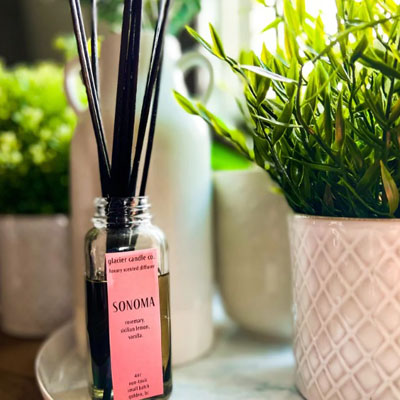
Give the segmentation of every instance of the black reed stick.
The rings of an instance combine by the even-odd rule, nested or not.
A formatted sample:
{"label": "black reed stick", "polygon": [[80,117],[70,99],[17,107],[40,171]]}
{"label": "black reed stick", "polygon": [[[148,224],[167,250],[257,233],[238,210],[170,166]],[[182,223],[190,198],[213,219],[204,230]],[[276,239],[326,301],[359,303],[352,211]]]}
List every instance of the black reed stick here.
{"label": "black reed stick", "polygon": [[98,97],[94,82],[94,79],[89,57],[85,32],[79,0],[70,0],[70,4],[73,23],[77,44],[80,61],[82,69],[82,76],[86,89],[88,100],[90,113],[95,134],[98,152],[99,164],[102,192],[104,196],[108,195],[111,175],[110,171],[110,167],[102,122]]}
{"label": "black reed stick", "polygon": [[99,78],[98,55],[98,17],[97,4],[97,0],[92,0],[92,26],[91,45],[91,49],[92,65],[93,75],[97,93],[100,99],[99,82]]}
{"label": "black reed stick", "polygon": [[[86,37],[86,30],[84,25],[80,3],[80,0],[75,0],[76,7],[81,36],[82,48],[84,59],[83,72],[86,68],[88,80],[89,89],[92,94],[92,102],[89,101],[89,108],[91,115],[94,113],[96,120],[96,124],[93,123],[94,130],[98,149],[98,153],[102,191],[102,195],[108,195],[111,181],[111,169],[109,161],[106,142],[104,133],[104,129],[100,107],[99,97],[99,93],[97,92],[90,58],[88,50],[88,45]],[[88,87],[85,83],[85,86],[88,90]]]}
{"label": "black reed stick", "polygon": [[136,145],[135,154],[129,188],[129,192],[133,197],[136,193],[136,189],[143,147],[146,134],[152,100],[154,92],[154,88],[161,61],[161,56],[163,48],[165,29],[167,21],[169,8],[170,4],[170,0],[164,0],[164,1],[160,9],[160,14],[158,19],[154,37],[152,54],[145,93],[143,103],[140,120]]}
{"label": "black reed stick", "polygon": [[135,119],[136,107],[136,96],[138,83],[139,61],[141,31],[142,19],[142,0],[125,0],[123,20],[119,70],[117,94],[116,111],[114,127],[114,139],[112,159],[112,180],[113,184],[112,193],[115,196],[127,196],[130,176],[130,169]]}
{"label": "black reed stick", "polygon": [[136,111],[138,79],[140,63],[140,54],[141,34],[142,20],[143,0],[136,0],[135,4],[136,8],[134,11],[136,14],[134,32],[135,30],[134,39],[134,50],[132,54],[131,64],[132,68],[131,72],[130,89],[130,95],[126,110],[128,117],[126,129],[128,133],[129,142],[126,148],[126,166],[129,173],[128,181],[126,186],[127,190],[124,194],[128,195],[130,175],[131,175],[131,169],[132,147],[136,115]]}
{"label": "black reed stick", "polygon": [[161,64],[158,72],[153,103],[152,110],[150,126],[148,136],[148,140],[147,144],[145,160],[143,170],[142,178],[139,195],[141,196],[145,196],[150,166],[153,147],[157,117],[160,91],[161,87],[162,71],[162,57],[161,59]]}
{"label": "black reed stick", "polygon": [[121,38],[118,80],[114,125],[114,134],[112,158],[112,169],[111,173],[112,181],[112,196],[123,186],[123,179],[121,176],[121,169],[122,165],[121,158],[123,135],[122,125],[124,104],[126,101],[127,84],[126,84],[128,69],[129,38],[131,29],[132,14],[133,0],[124,0],[124,6]]}

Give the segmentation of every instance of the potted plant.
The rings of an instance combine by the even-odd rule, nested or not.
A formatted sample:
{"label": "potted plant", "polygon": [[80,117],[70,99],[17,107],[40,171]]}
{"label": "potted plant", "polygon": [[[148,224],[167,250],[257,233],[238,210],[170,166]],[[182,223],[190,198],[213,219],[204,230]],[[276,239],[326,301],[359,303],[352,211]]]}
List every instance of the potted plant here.
{"label": "potted plant", "polygon": [[261,55],[243,52],[239,62],[228,56],[215,30],[211,27],[212,43],[208,42],[192,31],[193,36],[210,52],[228,64],[243,81],[246,104],[242,109],[253,128],[248,138],[241,130],[230,128],[201,104],[194,104],[177,93],[176,98],[188,112],[200,116],[237,147],[244,155],[264,169],[278,185],[296,215],[289,219],[292,256],[295,332],[294,350],[297,364],[296,375],[297,386],[305,397],[312,400],[333,398],[394,399],[400,397],[397,374],[400,358],[399,324],[400,320],[400,255],[399,248],[400,224],[399,220],[400,150],[400,95],[400,36],[399,9],[395,2],[377,0],[337,1],[337,32],[333,35],[326,32],[321,17],[313,17],[307,12],[304,1],[283,0],[283,14],[265,28],[284,33],[283,40],[274,53],[264,46]]}
{"label": "potted plant", "polygon": [[8,333],[23,336],[41,336],[49,333],[71,315],[71,294],[68,237],[68,167],[69,145],[77,119],[67,104],[63,89],[63,69],[53,64],[43,63],[32,67],[20,66],[10,69],[0,64],[0,249],[0,288],[2,329]]}

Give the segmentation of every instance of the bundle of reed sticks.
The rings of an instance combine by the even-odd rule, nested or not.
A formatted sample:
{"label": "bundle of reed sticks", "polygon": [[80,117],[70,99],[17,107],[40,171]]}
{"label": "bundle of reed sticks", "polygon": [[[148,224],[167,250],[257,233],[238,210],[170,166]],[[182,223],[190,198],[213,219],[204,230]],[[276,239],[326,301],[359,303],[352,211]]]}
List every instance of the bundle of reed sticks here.
{"label": "bundle of reed sticks", "polygon": [[[87,93],[89,109],[96,139],[102,192],[103,197],[131,197],[145,195],[155,131],[160,88],[164,41],[170,0],[161,0],[159,8],[159,14],[155,30],[151,56],[139,122],[135,120],[136,112],[143,6],[143,0],[124,0],[124,8],[122,26],[120,55],[113,140],[112,157],[110,162],[102,119],[100,102],[98,56],[97,0],[92,0],[91,15],[91,55],[89,52],[80,0],[69,0],[74,28],[82,71],[82,77]],[[137,138],[133,137],[137,130]],[[136,147],[133,152],[133,143]]]}

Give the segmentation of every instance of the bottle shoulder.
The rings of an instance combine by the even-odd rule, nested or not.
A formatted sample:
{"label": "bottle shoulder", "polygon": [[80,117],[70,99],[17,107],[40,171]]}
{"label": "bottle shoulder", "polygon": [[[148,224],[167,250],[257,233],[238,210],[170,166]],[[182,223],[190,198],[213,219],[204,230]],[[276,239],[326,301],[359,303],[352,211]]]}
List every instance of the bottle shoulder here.
{"label": "bottle shoulder", "polygon": [[101,242],[114,242],[116,241],[120,243],[131,242],[133,237],[137,243],[144,243],[153,244],[154,247],[165,246],[166,238],[164,232],[157,226],[150,222],[145,223],[120,228],[102,227],[94,227],[89,230],[86,235],[86,241],[87,245],[92,245]]}

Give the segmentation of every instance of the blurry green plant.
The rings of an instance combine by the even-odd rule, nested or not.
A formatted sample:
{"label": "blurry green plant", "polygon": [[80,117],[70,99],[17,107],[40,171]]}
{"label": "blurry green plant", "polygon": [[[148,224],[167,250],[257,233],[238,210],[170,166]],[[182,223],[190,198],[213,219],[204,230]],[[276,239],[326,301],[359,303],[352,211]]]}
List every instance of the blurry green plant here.
{"label": "blurry green plant", "polygon": [[67,101],[63,89],[63,69],[53,64],[45,63],[32,67],[20,66],[9,70],[0,62],[0,213],[48,214],[68,212],[68,180],[69,146],[76,123],[76,118],[72,110],[67,105]]}
{"label": "blurry green plant", "polygon": [[[73,33],[69,33],[71,34],[66,34],[57,36],[53,41],[53,47],[61,53],[64,57],[66,63],[78,57],[78,53],[76,43],[76,39]],[[99,46],[101,49],[101,43],[99,40]],[[90,50],[90,44],[89,47]]]}
{"label": "blurry green plant", "polygon": [[337,34],[327,34],[321,17],[313,17],[307,13],[305,0],[284,0],[284,13],[265,28],[284,32],[282,44],[273,53],[264,45],[261,55],[244,51],[238,61],[228,56],[220,39],[214,28],[210,26],[212,42],[208,42],[191,29],[187,29],[204,48],[227,64],[242,79],[246,104],[241,106],[242,112],[253,127],[249,137],[241,130],[231,128],[200,103],[195,104],[176,92],[176,99],[187,112],[201,117],[221,135],[233,143],[240,152],[266,170],[279,186],[294,211],[314,215],[353,217],[400,217],[399,201],[400,171],[400,8],[394,0],[337,0]]}
{"label": "blurry green plant", "polygon": [[[178,35],[184,28],[186,24],[190,23],[193,18],[197,15],[201,8],[201,0],[174,0],[172,3],[170,12],[171,16],[169,23],[169,32],[173,35]],[[119,28],[122,20],[123,6],[123,0],[98,0],[99,9],[99,17],[108,22],[113,28]],[[154,27],[157,20],[159,0],[144,0],[144,24],[148,27]],[[93,0],[83,0],[82,3],[89,3]]]}
{"label": "blurry green plant", "polygon": [[252,166],[251,162],[229,146],[216,140],[214,140],[212,144],[211,153],[211,165],[213,171],[219,171],[242,170],[250,168]]}

